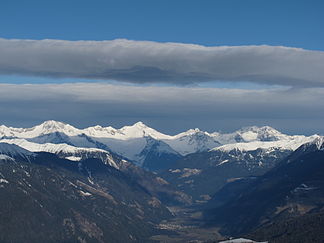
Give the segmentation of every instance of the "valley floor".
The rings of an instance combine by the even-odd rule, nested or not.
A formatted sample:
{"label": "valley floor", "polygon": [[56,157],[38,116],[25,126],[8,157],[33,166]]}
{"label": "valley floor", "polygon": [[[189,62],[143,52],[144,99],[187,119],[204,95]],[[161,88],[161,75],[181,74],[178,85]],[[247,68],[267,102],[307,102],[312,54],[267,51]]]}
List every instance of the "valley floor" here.
{"label": "valley floor", "polygon": [[166,234],[156,235],[151,237],[151,239],[157,242],[213,242],[217,242],[223,238],[218,232],[218,228],[212,227],[205,227],[202,218],[202,212],[195,208],[189,207],[170,207],[169,209],[175,216],[169,220],[165,220],[160,223],[159,226],[160,229],[164,229],[168,231]]}

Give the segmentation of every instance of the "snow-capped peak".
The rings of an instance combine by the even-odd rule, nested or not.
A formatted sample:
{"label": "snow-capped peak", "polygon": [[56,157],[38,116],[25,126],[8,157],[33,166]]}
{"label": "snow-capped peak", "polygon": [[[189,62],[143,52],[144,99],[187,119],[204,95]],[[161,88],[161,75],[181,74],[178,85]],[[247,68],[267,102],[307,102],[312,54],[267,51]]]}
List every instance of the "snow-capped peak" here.
{"label": "snow-capped peak", "polygon": [[276,141],[286,136],[275,129],[269,126],[264,126],[260,127],[254,126],[249,126],[251,127],[246,127],[239,130],[237,132],[243,139],[243,140],[247,141],[256,140],[256,139],[262,141]]}
{"label": "snow-capped peak", "polygon": [[318,150],[324,150],[324,138],[323,136],[319,136],[321,137],[316,137],[318,138],[314,139],[313,144],[315,144]]}
{"label": "snow-capped peak", "polygon": [[137,122],[132,125],[132,127],[147,128],[148,126],[141,121]]}
{"label": "snow-capped peak", "polygon": [[271,127],[267,126],[258,127],[256,126],[252,126],[248,127],[245,127],[236,131],[232,133],[212,133],[211,136],[213,136],[220,143],[224,145],[226,144],[243,143],[257,141],[278,141],[284,139],[288,139],[290,136],[281,133],[275,129]]}
{"label": "snow-capped peak", "polygon": [[241,133],[252,132],[258,134],[264,134],[279,135],[283,135],[279,131],[269,126],[260,126],[262,127],[254,126],[247,126],[249,127],[244,127],[238,130],[237,133]]}
{"label": "snow-capped peak", "polygon": [[95,126],[86,128],[80,131],[85,134],[92,137],[96,137],[100,138],[101,137],[112,137],[117,136],[120,132],[116,129],[110,126],[106,127],[103,127],[99,125],[97,125]]}
{"label": "snow-capped peak", "polygon": [[198,128],[194,128],[196,129],[190,129],[184,132],[177,134],[171,138],[176,138],[174,139],[188,136],[193,136],[198,134],[201,135],[205,135],[210,136],[212,135],[207,132],[203,131],[202,131]]}
{"label": "snow-capped peak", "polygon": [[68,124],[65,124],[65,123],[53,120],[49,120],[45,121],[41,124],[39,125],[42,126],[45,128],[50,128],[48,129],[55,128],[63,128],[63,127]]}
{"label": "snow-capped peak", "polygon": [[80,130],[68,124],[65,124],[65,123],[52,120],[50,120],[43,122],[43,123],[32,128],[32,130],[40,135],[47,134],[55,132],[61,132],[66,134],[67,135],[72,135],[72,136],[77,134],[80,133]]}
{"label": "snow-capped peak", "polygon": [[183,133],[182,134],[190,135],[195,134],[201,132],[203,132],[198,128],[193,128],[195,129],[190,129]]}
{"label": "snow-capped peak", "polygon": [[40,136],[46,134],[48,134],[56,132],[60,132],[65,134],[69,136],[74,136],[81,133],[80,129],[78,129],[68,124],[56,121],[51,120],[47,121],[46,121],[39,125],[29,128],[18,128],[8,127],[4,126],[0,127],[0,136],[5,137],[29,138],[32,138]]}
{"label": "snow-capped peak", "polygon": [[320,136],[316,135],[315,139],[312,140],[304,144],[303,148],[301,149],[305,150],[312,147],[313,149],[320,150],[324,150],[324,136]]}
{"label": "snow-capped peak", "polygon": [[125,126],[118,130],[125,135],[125,138],[136,138],[149,136],[155,139],[166,139],[172,137],[156,131],[155,129],[149,127],[142,122],[141,121],[136,123],[131,126]]}

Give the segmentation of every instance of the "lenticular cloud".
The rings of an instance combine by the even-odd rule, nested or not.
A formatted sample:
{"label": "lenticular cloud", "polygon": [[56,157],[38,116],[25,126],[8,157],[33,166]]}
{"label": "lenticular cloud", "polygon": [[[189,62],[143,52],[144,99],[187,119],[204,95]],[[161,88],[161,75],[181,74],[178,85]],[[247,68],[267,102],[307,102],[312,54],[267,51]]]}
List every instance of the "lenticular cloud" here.
{"label": "lenticular cloud", "polygon": [[225,46],[209,47],[198,45],[174,43],[164,43],[144,41],[135,41],[120,39],[108,41],[76,41],[54,40],[32,40],[0,39],[0,74],[13,74],[58,77],[68,77],[123,81],[135,83],[154,83],[158,82],[178,84],[184,84],[193,82],[216,81],[252,82],[266,84],[275,84],[293,86],[324,86],[324,52],[277,46]]}

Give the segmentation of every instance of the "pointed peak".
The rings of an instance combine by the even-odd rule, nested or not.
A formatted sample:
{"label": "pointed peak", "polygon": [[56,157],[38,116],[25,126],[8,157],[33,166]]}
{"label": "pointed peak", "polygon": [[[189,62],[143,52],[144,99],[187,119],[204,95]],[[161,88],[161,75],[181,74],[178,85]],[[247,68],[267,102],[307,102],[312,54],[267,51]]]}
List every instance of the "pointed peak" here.
{"label": "pointed peak", "polygon": [[200,132],[202,131],[198,128],[193,128],[195,129],[190,129],[185,132],[186,133],[191,134]]}
{"label": "pointed peak", "polygon": [[137,122],[132,125],[127,125],[119,129],[120,130],[130,130],[128,129],[135,130],[133,129],[137,130],[141,130],[149,128],[148,126],[143,123],[144,122],[138,121],[140,122]]}
{"label": "pointed peak", "polygon": [[45,127],[45,126],[48,127],[60,127],[66,125],[65,123],[53,120],[47,120],[40,124],[41,125]]}
{"label": "pointed peak", "polygon": [[307,144],[306,145],[306,146],[315,145],[318,151],[319,150],[323,150],[324,148],[324,136],[322,136],[314,135],[314,137],[313,141],[312,141]]}
{"label": "pointed peak", "polygon": [[135,123],[131,126],[134,127],[144,127],[142,128],[147,127],[149,127],[141,121],[139,121]]}
{"label": "pointed peak", "polygon": [[271,131],[280,132],[278,130],[270,126],[263,126],[258,128],[261,130],[266,131]]}
{"label": "pointed peak", "polygon": [[207,134],[207,133],[202,131],[198,128],[194,128],[196,129],[190,129],[184,132],[180,133],[174,136],[177,137],[179,137],[177,138],[184,136],[190,136],[198,134]]}
{"label": "pointed peak", "polygon": [[67,135],[75,135],[80,133],[80,130],[68,124],[61,122],[53,120],[48,120],[30,129],[25,129],[26,134],[25,135],[34,137],[46,134],[53,133],[57,132],[64,133]]}
{"label": "pointed peak", "polygon": [[159,132],[143,123],[143,122],[140,121],[130,126],[125,126],[117,130],[119,133],[123,134],[124,138],[136,138],[141,137],[150,136],[155,139],[171,138],[170,137],[170,136]]}

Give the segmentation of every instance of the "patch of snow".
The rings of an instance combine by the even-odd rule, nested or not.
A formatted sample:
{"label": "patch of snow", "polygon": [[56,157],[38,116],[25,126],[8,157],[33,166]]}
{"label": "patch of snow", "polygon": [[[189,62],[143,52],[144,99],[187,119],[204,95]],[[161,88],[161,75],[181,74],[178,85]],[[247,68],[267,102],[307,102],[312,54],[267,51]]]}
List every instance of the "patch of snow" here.
{"label": "patch of snow", "polygon": [[195,181],[193,180],[189,180],[184,182],[186,184],[191,184]]}
{"label": "patch of snow", "polygon": [[5,179],[0,179],[0,183],[4,183],[9,184],[9,182]]}
{"label": "patch of snow", "polygon": [[216,166],[219,166],[225,163],[229,162],[229,160],[227,159],[222,161]]}
{"label": "patch of snow", "polygon": [[15,160],[11,157],[4,154],[0,154],[0,160],[9,160],[13,161]]}
{"label": "patch of snow", "polygon": [[72,161],[79,161],[83,158],[82,157],[70,156],[64,158]]}
{"label": "patch of snow", "polygon": [[257,140],[258,134],[254,132],[250,131],[248,131],[246,132],[242,134],[241,133],[241,137],[242,137],[244,141],[249,142],[249,141],[253,141]]}
{"label": "patch of snow", "polygon": [[198,169],[184,168],[182,171],[183,175],[182,173],[181,178],[184,178],[200,174],[201,172],[202,171]]}
{"label": "patch of snow", "polygon": [[173,169],[175,170],[170,169],[168,170],[172,173],[181,173],[181,170],[179,169]]}
{"label": "patch of snow", "polygon": [[168,185],[169,183],[167,181],[160,177],[156,177],[156,181],[161,185]]}
{"label": "patch of snow", "polygon": [[302,183],[302,184],[294,189],[293,192],[308,191],[317,189],[318,188],[307,186],[306,184]]}
{"label": "patch of snow", "polygon": [[88,192],[85,192],[81,190],[79,190],[80,194],[83,196],[91,196],[92,194]]}

